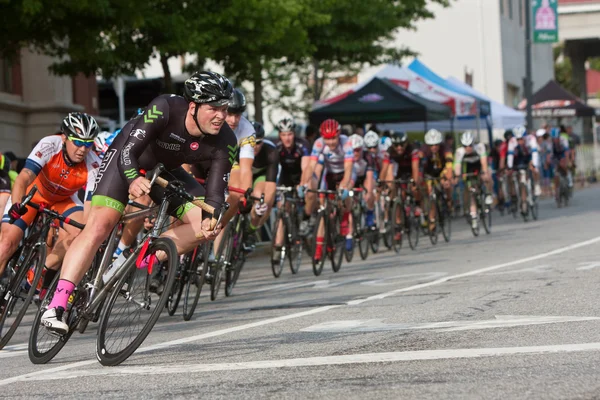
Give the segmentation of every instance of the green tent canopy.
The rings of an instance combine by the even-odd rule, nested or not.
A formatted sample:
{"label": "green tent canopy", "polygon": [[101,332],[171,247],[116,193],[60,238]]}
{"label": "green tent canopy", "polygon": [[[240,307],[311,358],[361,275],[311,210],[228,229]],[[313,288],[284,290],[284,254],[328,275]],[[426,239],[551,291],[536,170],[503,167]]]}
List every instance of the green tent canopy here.
{"label": "green tent canopy", "polygon": [[325,101],[315,105],[309,115],[310,123],[317,125],[326,119],[333,118],[343,124],[353,124],[399,122],[407,122],[447,120],[452,118],[452,113],[449,107],[430,101],[405,90],[387,79],[375,77],[368,83],[358,90],[335,102],[329,104]]}

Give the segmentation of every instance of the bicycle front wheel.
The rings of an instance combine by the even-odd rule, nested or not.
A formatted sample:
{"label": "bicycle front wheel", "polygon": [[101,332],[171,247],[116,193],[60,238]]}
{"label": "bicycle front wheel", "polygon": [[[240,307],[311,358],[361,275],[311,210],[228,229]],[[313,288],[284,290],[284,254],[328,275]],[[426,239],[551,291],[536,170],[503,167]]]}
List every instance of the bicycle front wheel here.
{"label": "bicycle front wheel", "polygon": [[[312,258],[313,272],[315,276],[319,276],[322,272],[326,256],[326,243],[318,243],[319,239],[324,241],[327,236],[327,228],[325,219],[325,215],[323,211],[319,211],[317,215],[316,222],[314,229],[313,235],[313,239],[311,247],[313,250]],[[318,238],[318,232],[320,224],[323,224],[324,228],[324,234],[322,238]],[[318,258],[317,256],[318,247],[321,253]]]}
{"label": "bicycle front wheel", "polygon": [[328,223],[329,225],[327,230],[329,238],[327,245],[327,251],[330,252],[330,259],[333,271],[337,272],[340,270],[343,260],[345,249],[345,237],[341,233],[341,224],[342,218],[338,210],[335,214],[329,217]]}
{"label": "bicycle front wheel", "polygon": [[97,358],[102,365],[109,366],[118,365],[124,361],[141,345],[152,329],[164,308],[175,277],[178,260],[177,249],[173,241],[169,238],[158,238],[149,246],[147,254],[152,255],[161,250],[166,256],[165,262],[155,262],[153,270],[158,273],[162,268],[167,271],[164,280],[164,291],[159,295],[150,291],[151,272],[147,269],[139,269],[132,265],[129,270],[116,284],[103,312],[99,324],[96,351]]}
{"label": "bicycle front wheel", "polygon": [[[287,246],[288,242],[287,237],[289,233],[283,215],[283,210],[278,210],[277,212],[276,221],[274,225],[273,235],[271,249],[271,264],[273,276],[277,278],[281,275],[286,259]],[[281,235],[283,242],[278,246],[276,242],[280,229],[282,233]]]}
{"label": "bicycle front wheel", "polygon": [[[16,266],[18,269],[10,281],[7,292],[0,299],[0,350],[10,341],[26,313],[35,293],[41,278],[46,256],[46,246],[35,247],[32,251],[26,250],[30,253],[21,265]],[[9,263],[16,263],[21,252],[17,251]]]}
{"label": "bicycle front wheel", "polygon": [[392,242],[393,248],[396,253],[400,252],[402,246],[403,236],[404,231],[406,222],[403,208],[403,204],[399,201],[395,201],[392,208],[392,213],[390,219],[391,220],[393,229],[392,230]]}

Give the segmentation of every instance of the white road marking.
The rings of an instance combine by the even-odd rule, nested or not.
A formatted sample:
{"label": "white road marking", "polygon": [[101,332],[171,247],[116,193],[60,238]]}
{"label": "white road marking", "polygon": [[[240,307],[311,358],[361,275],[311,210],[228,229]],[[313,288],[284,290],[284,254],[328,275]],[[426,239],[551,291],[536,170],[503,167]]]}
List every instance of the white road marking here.
{"label": "white road marking", "polygon": [[6,346],[1,350],[0,351],[0,359],[7,358],[9,358],[21,355],[27,353],[28,345],[27,343],[22,343],[24,344]]}
{"label": "white road marking", "polygon": [[[487,272],[541,259],[600,242],[600,236],[592,239],[556,249],[552,251],[497,265],[479,269],[464,273],[444,277],[436,280],[386,292],[365,298],[347,302],[346,305],[352,306],[361,304],[365,302],[382,299],[397,294],[421,289],[441,284],[453,280],[480,274]],[[335,308],[342,307],[341,305],[321,307],[306,311],[275,318],[268,319],[208,333],[161,343],[156,345],[141,348],[136,351],[136,354],[158,349],[164,349],[186,343],[197,341],[206,338],[219,336],[279,322],[316,314],[324,312]],[[19,381],[31,379],[42,376],[53,376],[57,372],[78,368],[87,365],[95,364],[97,360],[88,360],[64,365],[0,380],[0,386],[4,386]]]}
{"label": "white road marking", "polygon": [[193,374],[224,371],[309,367],[390,362],[424,361],[448,359],[461,359],[534,354],[549,354],[594,351],[600,350],[600,343],[583,343],[581,344],[571,344],[517,347],[481,348],[447,349],[398,352],[374,353],[289,359],[213,364],[200,363],[196,364],[170,364],[143,366],[133,366],[54,372],[50,374],[38,375],[27,378],[23,377],[18,380],[22,382],[70,379],[89,377],[125,376],[129,375],[136,376],[180,374]]}
{"label": "white road marking", "polygon": [[303,332],[372,332],[406,330],[434,330],[438,332],[445,332],[471,330],[491,329],[524,326],[556,323],[589,321],[600,320],[600,317],[554,316],[505,316],[497,315],[496,319],[488,320],[471,321],[467,320],[426,323],[408,323],[392,324],[383,322],[381,319],[361,320],[352,320],[330,321],[308,327],[300,330]]}
{"label": "white road marking", "polygon": [[580,267],[577,268],[577,270],[590,270],[600,266],[600,262],[595,261],[593,262],[583,262],[578,264]]}
{"label": "white road marking", "polygon": [[429,282],[398,289],[361,299],[350,301],[346,304],[351,305],[358,305],[368,301],[384,299],[385,298],[397,294],[416,290],[438,285],[449,281],[486,273],[492,271],[524,263],[535,261],[576,249],[600,242],[600,237],[595,237],[595,238],[560,248],[547,252],[501,264],[474,270],[464,273],[448,276]]}
{"label": "white road marking", "polygon": [[440,278],[440,277],[448,275],[446,272],[431,272],[427,273],[421,273],[403,274],[374,280],[370,280],[365,282],[361,282],[361,285],[376,286],[389,286],[394,285],[400,283],[405,283],[409,281],[416,281]]}
{"label": "white road marking", "polygon": [[493,272],[485,274],[486,275],[494,276],[495,275],[501,275],[519,273],[547,273],[551,271],[553,266],[546,264],[542,265],[540,265],[536,266],[513,270]]}

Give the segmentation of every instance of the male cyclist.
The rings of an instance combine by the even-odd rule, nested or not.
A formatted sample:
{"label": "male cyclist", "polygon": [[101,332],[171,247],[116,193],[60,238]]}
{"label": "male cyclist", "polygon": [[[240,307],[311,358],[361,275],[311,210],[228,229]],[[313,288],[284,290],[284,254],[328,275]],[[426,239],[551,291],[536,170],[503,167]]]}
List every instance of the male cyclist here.
{"label": "male cyclist", "polygon": [[[28,157],[25,166],[17,178],[8,202],[5,207],[0,236],[0,277],[22,238],[25,231],[32,223],[37,214],[37,210],[31,207],[22,207],[21,202],[35,184],[38,190],[32,199],[33,203],[39,204],[44,203],[51,209],[81,223],[85,223],[91,197],[90,193],[100,165],[100,160],[91,149],[99,129],[95,119],[87,114],[74,112],[67,115],[62,123],[62,134],[44,137],[37,144]],[[61,227],[66,233],[53,248],[51,253],[47,256],[43,288],[47,288],[54,278],[67,250],[80,230],[64,223]],[[88,192],[85,197],[86,213],[77,191],[86,187]]]}
{"label": "male cyclist", "polygon": [[[247,101],[242,91],[237,88],[233,90],[233,95],[227,110],[226,122],[234,132],[237,140],[237,147],[233,146],[229,149],[230,157],[234,161],[229,181],[230,186],[243,189],[251,188],[253,183],[253,177],[252,166],[255,154],[254,149],[256,140],[254,126],[242,115],[245,111],[247,106]],[[231,191],[228,196],[227,202],[231,205],[221,220],[224,227],[238,211],[241,194]],[[223,231],[215,241],[213,247],[215,251],[219,248],[223,235]],[[214,253],[210,253],[212,258]]]}
{"label": "male cyclist", "polygon": [[[363,188],[364,199],[367,205],[366,222],[367,227],[374,227],[374,217],[373,206],[374,208],[375,175],[378,168],[376,157],[373,153],[364,150],[364,139],[359,135],[354,133],[349,139],[353,152],[353,162],[352,187],[357,188]],[[350,224],[349,231],[346,237],[346,249],[351,252],[353,244],[352,240],[353,228],[353,224]]]}
{"label": "male cyclist", "polygon": [[[486,186],[487,190],[487,194],[485,198],[486,205],[491,206],[493,202],[491,191],[491,175],[488,166],[488,160],[484,143],[479,143],[475,144],[475,136],[471,131],[467,131],[462,134],[460,139],[462,146],[456,149],[454,160],[454,173],[459,178],[463,173],[480,175],[482,180]],[[478,216],[476,206],[475,199],[471,197],[470,211],[472,227],[477,228],[478,221],[477,220]],[[463,203],[467,209],[467,199],[468,191],[464,189],[463,196]]]}
{"label": "male cyclist", "polygon": [[[388,181],[392,181],[396,179],[404,180],[413,179],[414,183],[419,181],[419,160],[420,162],[419,150],[410,143],[405,132],[398,131],[392,133],[390,138],[391,144],[384,154],[382,175],[384,180]],[[411,189],[416,200],[420,200],[416,187],[414,184]],[[421,210],[417,208],[416,212],[417,216],[421,216]],[[396,191],[392,191],[392,196],[395,196]],[[400,235],[400,232],[395,235]]]}
{"label": "male cyclist", "polygon": [[[421,163],[425,180],[429,178],[442,178],[442,187],[444,188],[449,203],[451,202],[453,170],[452,171],[453,156],[451,150],[446,148],[443,144],[443,137],[442,133],[435,129],[430,129],[424,136],[425,143],[419,151],[419,156]],[[429,224],[430,229],[435,229],[435,210],[431,205],[429,216],[430,223]],[[428,197],[433,189],[433,185],[428,183],[426,187]],[[449,204],[449,209],[452,209],[451,204]],[[421,176],[418,180],[421,181]]]}
{"label": "male cyclist", "polygon": [[[149,170],[161,162],[166,169],[162,176],[167,180],[175,179],[184,183],[185,190],[195,196],[205,196],[205,201],[219,212],[224,202],[224,192],[232,164],[228,148],[236,145],[235,135],[226,123],[227,109],[233,90],[232,86],[228,79],[216,73],[203,71],[194,73],[184,84],[184,96],[162,95],[154,99],[149,105],[145,113],[129,121],[116,138],[105,155],[96,180],[92,200],[92,206],[86,226],[75,239],[64,260],[58,285],[51,302],[42,317],[42,322],[48,329],[64,334],[69,330],[63,315],[70,295],[89,267],[99,247],[108,236],[121,217],[129,196],[136,198],[149,194],[155,202],[161,202],[164,189],[150,183],[142,174],[142,169]],[[184,223],[165,232],[162,236],[172,238],[180,254],[190,251],[201,241],[214,240],[221,227],[211,231],[211,220],[213,216],[190,204],[173,198],[169,212],[177,217]],[[202,165],[210,169],[205,189],[180,167],[185,163]],[[147,266],[152,258],[146,257],[140,266]],[[156,258],[160,259],[165,255],[158,253]]]}
{"label": "male cyclist", "polygon": [[[279,160],[281,171],[278,182],[280,186],[295,187],[304,181],[312,181],[308,175],[308,165],[310,161],[310,147],[307,141],[296,137],[294,130],[295,124],[292,118],[284,118],[277,123],[276,128],[279,133],[279,140],[277,147],[279,154]],[[306,235],[309,228],[308,220],[316,197],[313,192],[304,194],[303,188],[299,187],[300,195],[304,196],[306,204],[300,228],[300,235]],[[309,185],[313,188],[317,188],[316,180]]]}
{"label": "male cyclist", "polygon": [[253,196],[259,198],[264,194],[264,204],[257,202],[252,208],[250,225],[248,228],[249,233],[246,245],[250,248],[254,246],[256,230],[263,226],[270,214],[275,199],[276,191],[276,185],[279,163],[279,153],[276,146],[270,141],[264,138],[265,134],[263,125],[257,122],[252,122],[256,136],[256,143],[254,148],[255,156],[252,167],[253,175]]}
{"label": "male cyclist", "polygon": [[[342,190],[341,198],[343,201],[347,199],[351,185],[353,158],[353,152],[347,136],[340,134],[340,125],[335,119],[328,119],[323,122],[320,127],[321,137],[315,141],[312,151],[307,176],[311,178],[321,156],[325,167],[325,177],[324,181],[325,185],[328,190]],[[315,254],[314,256],[316,260],[320,260],[323,256],[324,232],[324,227],[320,226],[317,233]],[[347,207],[343,214],[341,230],[341,234],[345,236],[348,234],[349,226],[349,212]],[[309,182],[304,180],[303,185],[308,186]]]}
{"label": "male cyclist", "polygon": [[569,188],[573,187],[573,180],[571,172],[569,168],[569,161],[571,157],[571,150],[569,147],[569,142],[563,135],[558,135],[553,131],[552,146],[552,163],[555,171],[553,179],[554,180],[555,194],[557,204],[560,204],[560,176],[566,177]]}
{"label": "male cyclist", "polygon": [[[534,173],[538,172],[536,167],[539,163],[539,155],[537,141],[534,137],[528,135],[525,127],[521,125],[513,128],[513,137],[509,139],[508,146],[507,167],[510,175],[514,173],[513,169],[517,171],[520,169],[528,169]],[[535,196],[541,194],[541,188],[538,181],[535,185]],[[521,199],[527,199],[526,187],[520,194]],[[514,185],[510,184],[512,201],[514,201]],[[527,175],[527,185],[530,185],[529,175]],[[525,207],[524,201],[522,206]]]}

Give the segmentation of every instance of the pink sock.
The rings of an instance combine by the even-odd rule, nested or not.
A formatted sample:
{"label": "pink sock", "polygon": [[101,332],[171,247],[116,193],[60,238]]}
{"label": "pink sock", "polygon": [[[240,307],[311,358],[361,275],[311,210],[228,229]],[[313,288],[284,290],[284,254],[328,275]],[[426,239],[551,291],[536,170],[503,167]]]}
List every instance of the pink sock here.
{"label": "pink sock", "polygon": [[48,309],[52,308],[61,307],[65,310],[67,307],[68,300],[73,291],[76,285],[67,280],[60,279],[57,286],[50,304],[49,303]]}

